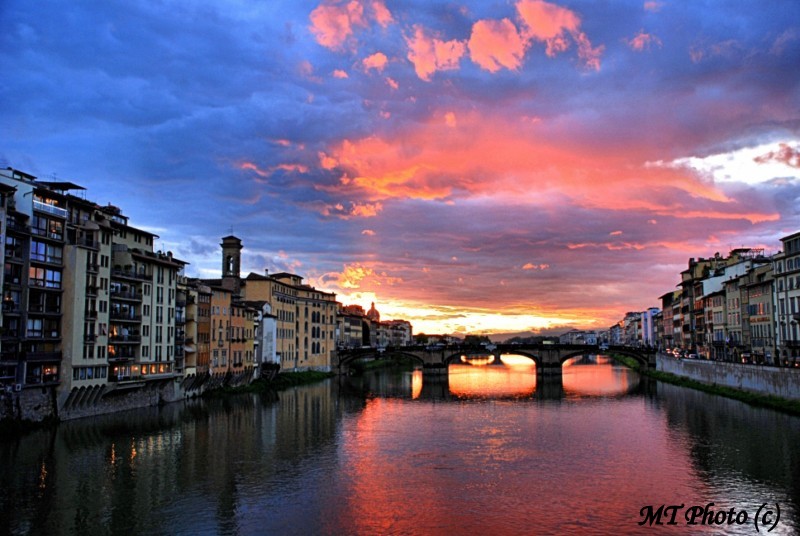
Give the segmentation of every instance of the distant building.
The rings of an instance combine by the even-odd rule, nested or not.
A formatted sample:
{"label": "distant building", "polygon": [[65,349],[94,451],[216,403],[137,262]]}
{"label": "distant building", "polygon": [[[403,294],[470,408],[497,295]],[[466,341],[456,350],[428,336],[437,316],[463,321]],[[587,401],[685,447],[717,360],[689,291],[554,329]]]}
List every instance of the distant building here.
{"label": "distant building", "polygon": [[798,325],[800,321],[800,232],[781,238],[783,251],[773,257],[774,277],[774,303],[776,307],[776,327],[775,332],[777,357],[780,363],[795,365],[800,361],[800,329]]}

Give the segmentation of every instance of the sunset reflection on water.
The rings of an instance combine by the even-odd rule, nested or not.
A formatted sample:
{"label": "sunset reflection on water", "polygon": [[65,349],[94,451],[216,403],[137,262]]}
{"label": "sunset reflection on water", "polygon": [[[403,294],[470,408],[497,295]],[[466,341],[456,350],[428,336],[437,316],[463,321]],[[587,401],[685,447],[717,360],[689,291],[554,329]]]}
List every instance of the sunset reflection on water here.
{"label": "sunset reflection on water", "polygon": [[481,361],[477,363],[450,365],[448,378],[450,394],[462,398],[516,398],[532,396],[536,389],[536,371],[534,362],[530,359],[523,356],[509,355],[503,355],[500,360],[503,365],[486,364]]}
{"label": "sunset reflection on water", "polygon": [[639,384],[640,379],[638,374],[624,366],[616,365],[612,359],[602,356],[595,356],[590,359],[584,358],[579,358],[567,361],[562,368],[563,388],[565,396],[569,398],[591,396],[616,396],[628,393]]}

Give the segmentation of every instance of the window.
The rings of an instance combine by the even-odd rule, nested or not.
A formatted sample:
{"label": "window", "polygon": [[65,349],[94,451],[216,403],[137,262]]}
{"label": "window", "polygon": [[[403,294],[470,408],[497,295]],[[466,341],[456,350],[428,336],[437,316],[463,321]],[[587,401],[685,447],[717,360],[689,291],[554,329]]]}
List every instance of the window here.
{"label": "window", "polygon": [[61,270],[48,269],[31,266],[29,269],[29,281],[31,285],[57,289],[61,288]]}
{"label": "window", "polygon": [[29,318],[27,321],[26,337],[43,337],[43,319]]}
{"label": "window", "polygon": [[57,264],[61,264],[62,260],[62,247],[48,244],[33,240],[35,241],[31,241],[30,259],[34,261],[45,262]]}
{"label": "window", "polygon": [[63,222],[56,220],[50,220],[46,217],[38,215],[34,215],[31,225],[31,233],[35,235],[44,236],[58,240],[63,240]]}

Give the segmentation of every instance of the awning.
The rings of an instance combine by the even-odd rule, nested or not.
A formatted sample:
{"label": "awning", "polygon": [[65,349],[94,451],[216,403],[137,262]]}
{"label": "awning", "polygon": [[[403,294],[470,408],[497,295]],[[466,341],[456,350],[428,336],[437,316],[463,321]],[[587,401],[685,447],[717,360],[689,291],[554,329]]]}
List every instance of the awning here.
{"label": "awning", "polygon": [[191,345],[184,345],[183,349],[184,349],[185,352],[188,352],[192,353],[196,352],[196,350],[195,346]]}

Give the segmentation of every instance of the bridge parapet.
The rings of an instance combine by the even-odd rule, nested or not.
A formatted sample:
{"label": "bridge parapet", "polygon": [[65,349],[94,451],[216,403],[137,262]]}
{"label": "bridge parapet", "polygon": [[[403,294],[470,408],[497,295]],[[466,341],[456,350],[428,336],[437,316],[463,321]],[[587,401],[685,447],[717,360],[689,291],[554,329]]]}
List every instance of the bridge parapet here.
{"label": "bridge parapet", "polygon": [[657,349],[643,347],[566,344],[515,344],[471,345],[457,345],[409,346],[377,348],[362,348],[339,350],[334,355],[332,364],[333,368],[341,373],[347,369],[350,363],[360,359],[390,358],[403,356],[414,360],[429,369],[441,369],[454,362],[460,361],[461,355],[494,355],[498,360],[501,355],[512,354],[528,357],[535,362],[538,374],[560,374],[562,365],[566,360],[583,355],[611,354],[616,353],[634,358],[645,367],[655,368]]}

